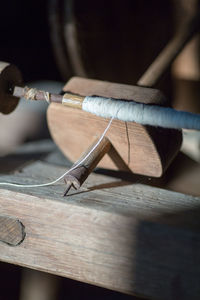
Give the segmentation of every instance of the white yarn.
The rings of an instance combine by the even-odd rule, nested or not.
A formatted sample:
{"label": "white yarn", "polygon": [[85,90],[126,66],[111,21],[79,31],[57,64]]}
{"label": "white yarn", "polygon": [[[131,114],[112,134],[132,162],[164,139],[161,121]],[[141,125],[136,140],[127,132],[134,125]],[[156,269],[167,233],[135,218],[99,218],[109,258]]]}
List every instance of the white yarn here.
{"label": "white yarn", "polygon": [[87,96],[84,100],[82,104],[82,108],[83,110],[97,115],[101,117],[108,118],[115,116],[114,118],[127,122],[134,122],[139,123],[145,125],[157,126],[166,128],[183,129],[181,128],[200,130],[200,115],[187,112],[183,111],[178,111],[171,108],[154,105],[150,105],[139,103],[132,101],[118,100],[110,98],[95,97]]}
{"label": "white yarn", "polygon": [[67,171],[59,177],[53,181],[47,183],[41,184],[30,184],[32,185],[14,183],[4,182],[0,182],[0,185],[7,186],[17,187],[22,188],[28,188],[43,187],[52,185],[58,182],[68,174],[68,173],[77,168],[84,163],[84,162],[90,155],[96,149],[103,139],[109,129],[114,118],[115,117],[112,117],[109,122],[107,126],[101,136],[97,142],[93,147],[81,161],[80,161]]}

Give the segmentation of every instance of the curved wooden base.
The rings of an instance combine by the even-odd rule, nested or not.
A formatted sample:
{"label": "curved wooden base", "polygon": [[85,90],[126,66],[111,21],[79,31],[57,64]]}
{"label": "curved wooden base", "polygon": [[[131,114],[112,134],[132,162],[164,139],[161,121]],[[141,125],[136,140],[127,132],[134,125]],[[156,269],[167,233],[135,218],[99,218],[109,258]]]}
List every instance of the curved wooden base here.
{"label": "curved wooden base", "polygon": [[[106,135],[114,147],[111,147],[111,151],[103,157],[98,166],[108,169],[119,169],[124,168],[126,163],[132,172],[148,176],[160,177],[168,166],[180,148],[182,140],[182,133],[177,130],[158,128],[148,126],[144,126],[131,122],[126,123],[118,120],[114,120]],[[74,108],[65,107],[60,104],[53,103],[49,106],[47,115],[48,123],[51,134],[55,142],[65,155],[73,162],[79,159],[80,157],[92,143],[96,138],[101,136],[109,121],[108,120]],[[107,82],[77,77],[72,77],[64,87],[64,91],[84,96],[89,95],[96,95],[104,97],[111,97],[118,99],[134,100],[138,102],[165,105],[167,100],[159,90],[135,86]],[[117,163],[120,159],[119,154],[125,163]]]}
{"label": "curved wooden base", "polygon": [[[132,172],[144,175],[158,177],[162,175],[164,171],[178,151],[180,147],[182,138],[181,131],[147,127],[134,123],[126,123],[115,119],[106,135]],[[50,104],[47,115],[49,128],[52,136],[55,142],[64,154],[73,162],[79,159],[79,158],[91,144],[93,140],[100,136],[103,132],[108,123],[108,119],[104,119],[77,109],[66,107],[59,104]],[[105,155],[98,165],[101,167],[111,169],[118,169],[109,155]]]}

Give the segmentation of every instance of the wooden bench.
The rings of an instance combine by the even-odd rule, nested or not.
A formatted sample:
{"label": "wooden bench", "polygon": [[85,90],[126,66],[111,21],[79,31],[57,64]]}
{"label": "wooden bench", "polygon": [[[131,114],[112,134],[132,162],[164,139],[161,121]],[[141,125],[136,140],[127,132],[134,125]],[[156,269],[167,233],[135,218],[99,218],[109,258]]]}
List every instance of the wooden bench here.
{"label": "wooden bench", "polygon": [[[21,188],[9,188],[5,187],[0,189],[0,234],[1,238],[0,247],[0,260],[6,262],[63,276],[69,278],[129,294],[134,294],[153,299],[199,299],[200,287],[200,197],[190,196],[147,185],[148,179],[136,176],[129,177],[127,181],[123,180],[124,174],[113,172],[108,174],[102,169],[90,176],[80,191],[71,190],[67,197],[63,197],[64,187],[63,182],[53,186],[29,189]],[[69,163],[58,151],[53,143],[49,141],[26,144],[13,154],[0,159],[0,181],[4,181],[24,183],[43,183],[54,179],[64,173]],[[10,220],[11,227],[6,232],[6,220]],[[23,230],[16,230],[16,224],[22,224]],[[20,238],[21,233],[21,241],[14,240],[15,234]],[[15,243],[20,245],[12,246],[8,243]]]}

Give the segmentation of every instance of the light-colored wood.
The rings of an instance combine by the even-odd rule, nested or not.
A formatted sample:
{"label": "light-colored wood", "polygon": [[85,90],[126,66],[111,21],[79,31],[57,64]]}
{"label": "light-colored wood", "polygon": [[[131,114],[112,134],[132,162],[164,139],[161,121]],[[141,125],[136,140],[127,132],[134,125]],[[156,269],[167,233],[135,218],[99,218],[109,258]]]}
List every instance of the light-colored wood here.
{"label": "light-colored wood", "polygon": [[66,84],[63,89],[66,92],[83,96],[98,96],[117,99],[121,99],[139,102],[148,104],[151,103],[164,105],[162,104],[165,103],[166,99],[162,92],[156,89],[142,87],[131,85],[115,83],[100,80],[90,79],[79,77],[72,77]]}
{"label": "light-colored wood", "polygon": [[[200,261],[200,240],[199,223],[200,217],[199,208],[200,198],[151,187],[138,183],[133,184],[106,176],[92,174],[81,192],[70,194],[66,199],[60,196],[63,189],[62,183],[55,186],[33,189],[0,189],[0,209],[2,214],[22,220],[27,234],[25,240],[17,247],[12,247],[0,242],[0,260],[48,272],[111,289],[131,294],[137,294],[152,299],[199,299],[200,289],[199,283],[200,273],[199,265]],[[20,173],[1,176],[0,181],[6,180],[15,182],[28,183],[46,182],[55,178],[64,172],[64,168],[40,162],[36,162],[22,169]]]}
{"label": "light-colored wood", "polygon": [[[162,175],[180,148],[181,142],[181,133],[176,130],[161,129],[144,126],[131,122],[126,123],[118,120],[114,120],[111,127],[107,133],[107,136],[119,154],[132,172],[145,175],[158,177]],[[52,136],[56,144],[71,161],[77,161],[94,140],[101,135],[108,123],[108,120],[77,109],[61,106],[53,103],[49,106],[47,114],[48,124]],[[122,98],[128,100],[132,99],[140,102],[165,104],[165,99],[158,90],[148,89],[135,86],[131,86],[93,80],[74,77],[69,82],[63,89],[71,93],[76,93],[82,96],[89,95],[98,95],[106,97]],[[105,155],[99,165],[104,168],[111,169],[116,169],[116,166],[108,155]]]}
{"label": "light-colored wood", "polygon": [[25,233],[23,224],[17,219],[6,216],[4,216],[0,215],[0,242],[2,242],[8,244],[12,246],[16,246],[20,244],[24,239],[25,237]]}

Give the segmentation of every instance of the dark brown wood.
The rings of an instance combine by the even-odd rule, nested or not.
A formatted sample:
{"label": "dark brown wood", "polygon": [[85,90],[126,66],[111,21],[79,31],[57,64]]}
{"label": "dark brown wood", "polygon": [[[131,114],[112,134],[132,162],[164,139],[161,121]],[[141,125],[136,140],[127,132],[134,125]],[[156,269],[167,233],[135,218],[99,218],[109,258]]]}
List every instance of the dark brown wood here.
{"label": "dark brown wood", "polygon": [[[62,103],[62,98],[64,97],[58,94],[49,93],[47,92],[35,89],[34,89],[36,93],[34,99],[26,99],[29,100],[34,100],[43,101],[47,101],[46,97],[45,99],[45,94],[48,93],[49,95],[49,102]],[[27,89],[31,89],[32,88],[24,87],[14,86],[12,94],[14,97],[21,98],[25,97],[27,93]]]}
{"label": "dark brown wood", "polygon": [[111,143],[109,141],[105,136],[96,148],[94,151],[90,152],[97,143],[98,139],[95,140],[89,148],[83,155],[72,167],[76,166],[79,162],[90,153],[91,154],[89,155],[80,166],[69,172],[64,178],[64,180],[67,185],[67,187],[64,196],[66,196],[70,188],[73,187],[76,189],[79,189],[83,183],[94,169],[105,154],[109,151],[111,147]]}
{"label": "dark brown wood", "polygon": [[25,228],[24,226],[18,219],[0,215],[0,242],[2,242],[12,246],[16,246],[22,243],[25,237]]}
{"label": "dark brown wood", "polygon": [[0,61],[0,113],[7,114],[11,113],[16,107],[17,106],[19,101],[19,97],[14,97],[10,91],[11,89],[12,91],[12,87],[16,85],[21,86],[22,84],[22,76],[19,70],[15,65],[9,64],[10,63]]}

